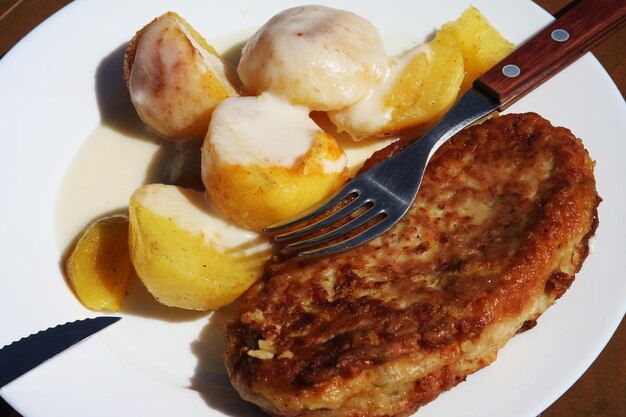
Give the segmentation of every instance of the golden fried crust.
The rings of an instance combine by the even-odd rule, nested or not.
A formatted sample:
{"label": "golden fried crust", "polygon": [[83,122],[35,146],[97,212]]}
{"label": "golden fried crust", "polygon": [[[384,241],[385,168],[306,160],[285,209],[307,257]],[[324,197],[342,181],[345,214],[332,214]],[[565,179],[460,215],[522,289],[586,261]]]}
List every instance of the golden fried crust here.
{"label": "golden fried crust", "polygon": [[240,314],[227,328],[226,365],[232,381],[241,396],[276,416],[406,416],[465,378],[470,373],[494,361],[497,351],[516,333],[533,326],[537,317],[567,289],[588,253],[587,242],[597,227],[597,197],[592,162],[580,141],[567,129],[554,127],[534,113],[496,117],[460,132],[440,149],[429,164],[419,195],[406,217],[386,234],[354,250],[324,258],[311,260],[291,259],[269,265],[264,277],[243,296]]}

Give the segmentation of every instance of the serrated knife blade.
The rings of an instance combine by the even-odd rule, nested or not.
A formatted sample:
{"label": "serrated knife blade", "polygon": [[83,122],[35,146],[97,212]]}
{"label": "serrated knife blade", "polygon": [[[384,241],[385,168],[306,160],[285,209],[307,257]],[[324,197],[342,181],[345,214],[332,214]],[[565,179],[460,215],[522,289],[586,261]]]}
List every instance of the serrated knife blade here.
{"label": "serrated knife blade", "polygon": [[121,317],[101,316],[66,323],[32,334],[3,347],[0,351],[0,388],[72,346],[118,321]]}

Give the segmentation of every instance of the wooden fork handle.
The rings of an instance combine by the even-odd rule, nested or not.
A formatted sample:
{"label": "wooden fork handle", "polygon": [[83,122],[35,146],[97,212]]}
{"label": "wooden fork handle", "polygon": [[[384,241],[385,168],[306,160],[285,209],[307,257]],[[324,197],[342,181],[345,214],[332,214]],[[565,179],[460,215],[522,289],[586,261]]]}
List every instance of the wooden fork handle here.
{"label": "wooden fork handle", "polygon": [[[474,87],[500,104],[500,109],[504,109],[559,71],[573,62],[626,22],[626,0],[581,0],[573,3],[557,15],[557,19],[528,40],[503,60],[480,77],[474,83]],[[578,80],[582,84],[587,80]]]}

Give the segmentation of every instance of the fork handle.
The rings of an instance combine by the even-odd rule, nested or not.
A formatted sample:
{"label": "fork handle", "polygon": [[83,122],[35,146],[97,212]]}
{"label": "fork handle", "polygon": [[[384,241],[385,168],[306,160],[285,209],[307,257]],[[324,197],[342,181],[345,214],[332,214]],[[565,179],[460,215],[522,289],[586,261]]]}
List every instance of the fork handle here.
{"label": "fork handle", "polygon": [[475,81],[474,87],[500,104],[500,109],[506,108],[543,82],[587,52],[596,44],[626,23],[626,0],[580,0],[572,3],[557,15],[557,20],[539,32]]}

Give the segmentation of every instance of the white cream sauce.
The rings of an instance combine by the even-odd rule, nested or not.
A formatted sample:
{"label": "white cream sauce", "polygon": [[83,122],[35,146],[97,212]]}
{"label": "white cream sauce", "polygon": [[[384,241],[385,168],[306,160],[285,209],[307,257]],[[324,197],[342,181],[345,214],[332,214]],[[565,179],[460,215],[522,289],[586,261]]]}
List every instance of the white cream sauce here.
{"label": "white cream sauce", "polygon": [[201,55],[207,71],[212,72],[210,73],[221,80],[220,84],[226,86],[230,91],[230,96],[237,96],[238,92],[230,86],[237,83],[233,83],[234,79],[238,81],[234,70],[218,57],[206,50],[198,43],[182,22],[177,22],[180,29],[186,36],[196,51]]}
{"label": "white cream sauce", "polygon": [[[214,111],[207,139],[214,151],[223,162],[235,165],[254,165],[266,167],[275,166],[294,167],[314,144],[316,135],[321,129],[309,116],[309,109],[303,106],[292,105],[268,93],[265,93],[258,97],[243,97],[224,100]],[[328,160],[324,167],[326,173],[340,172],[345,168],[347,161],[345,157],[334,160]]]}
{"label": "white cream sauce", "polygon": [[[136,102],[148,106],[155,100],[154,93],[154,88],[151,84],[144,81],[145,75],[151,73],[153,67],[170,69],[164,72],[163,76],[168,74],[172,77],[179,76],[180,71],[174,70],[180,61],[181,57],[187,49],[187,45],[181,37],[175,43],[162,43],[163,36],[167,31],[178,30],[187,39],[196,53],[197,69],[203,72],[209,72],[222,81],[220,83],[229,89],[231,95],[239,95],[231,86],[230,80],[235,80],[234,71],[219,58],[203,48],[194,38],[185,25],[173,15],[168,13],[161,16],[144,31],[137,47],[135,66],[139,70],[134,70],[129,81],[129,85]],[[176,80],[172,80],[171,84],[176,85]]]}
{"label": "white cream sauce", "polygon": [[161,148],[157,142],[133,137],[106,125],[99,125],[86,140],[67,169],[64,180],[59,191],[56,210],[57,242],[62,252],[90,222],[106,214],[127,209],[130,196],[139,187],[146,182],[153,161]]}
{"label": "white cream sauce", "polygon": [[[132,106],[122,106],[119,114],[114,114],[100,124],[85,141],[68,167],[63,181],[59,189],[56,210],[56,241],[61,252],[65,251],[73,241],[90,222],[112,212],[126,211],[130,197],[134,191],[144,184],[153,182],[159,178],[155,173],[163,169],[163,165],[171,161],[163,161],[163,156],[171,154],[172,144],[146,132]],[[356,172],[367,158],[375,151],[394,141],[393,138],[355,142],[346,135],[336,134],[332,132],[347,155],[348,165],[352,173]],[[229,45],[241,45],[252,30],[248,30],[239,37],[228,37],[220,41],[223,46],[217,50],[239,49]],[[399,51],[405,49],[401,43],[406,41],[405,36],[399,36],[386,43],[386,47]]]}
{"label": "white cream sauce", "polygon": [[203,192],[159,184],[154,184],[144,188],[138,194],[138,198],[143,206],[159,216],[176,219],[176,223],[181,229],[193,235],[203,235],[204,243],[218,251],[224,253],[235,250],[239,251],[245,255],[268,251],[271,247],[267,237],[251,231],[243,229],[231,224],[213,211],[207,201]]}
{"label": "white cream sauce", "polygon": [[427,44],[423,44],[411,49],[398,58],[381,82],[374,85],[365,97],[345,109],[332,113],[332,119],[336,121],[340,126],[351,126],[350,130],[354,133],[362,132],[362,135],[355,135],[352,139],[359,140],[363,139],[387,124],[392,119],[393,108],[385,108],[384,103],[387,96],[392,90],[416,56],[420,54],[426,54],[427,60],[431,60],[431,47]]}
{"label": "white cream sauce", "polygon": [[238,73],[247,89],[256,93],[268,91],[281,95],[295,102],[308,105],[312,110],[333,110],[342,108],[355,102],[367,93],[371,84],[384,77],[391,59],[384,53],[383,42],[376,27],[369,21],[350,12],[317,5],[309,5],[288,9],[276,15],[260,28],[244,47]]}

